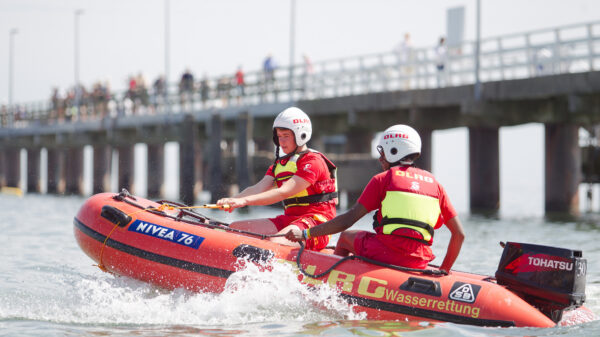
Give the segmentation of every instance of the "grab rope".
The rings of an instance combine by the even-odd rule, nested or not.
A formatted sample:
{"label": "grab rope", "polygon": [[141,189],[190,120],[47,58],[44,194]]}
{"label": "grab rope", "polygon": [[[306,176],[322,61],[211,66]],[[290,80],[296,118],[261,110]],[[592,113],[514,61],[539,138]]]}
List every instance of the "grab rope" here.
{"label": "grab rope", "polygon": [[402,271],[416,272],[421,273],[427,275],[449,275],[446,271],[441,270],[408,268],[389,264],[378,261],[361,256],[353,255],[344,257],[340,260],[335,263],[322,273],[318,274],[311,274],[306,271],[301,265],[301,256],[305,248],[304,244],[300,241],[300,249],[297,256],[296,260],[297,266],[301,273],[307,277],[316,278],[320,278],[328,274],[335,268],[342,263],[348,260],[359,260],[387,268]]}
{"label": "grab rope", "polygon": [[106,267],[103,262],[103,255],[104,249],[109,238],[117,227],[118,227],[120,223],[117,223],[112,229],[106,237],[102,245],[99,258],[99,263],[96,265],[92,265],[97,267],[104,272],[107,272],[112,274]]}

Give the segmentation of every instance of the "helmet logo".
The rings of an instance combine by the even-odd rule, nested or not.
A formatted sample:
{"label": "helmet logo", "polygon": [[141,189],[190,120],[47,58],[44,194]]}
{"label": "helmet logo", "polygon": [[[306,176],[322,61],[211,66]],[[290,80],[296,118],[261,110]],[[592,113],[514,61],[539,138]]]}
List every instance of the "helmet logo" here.
{"label": "helmet logo", "polygon": [[383,139],[400,138],[408,139],[410,137],[406,134],[400,133],[396,133],[392,134],[386,134]]}
{"label": "helmet logo", "polygon": [[297,119],[293,119],[293,123],[295,124],[302,123],[310,123],[310,120],[306,118],[301,118]]}

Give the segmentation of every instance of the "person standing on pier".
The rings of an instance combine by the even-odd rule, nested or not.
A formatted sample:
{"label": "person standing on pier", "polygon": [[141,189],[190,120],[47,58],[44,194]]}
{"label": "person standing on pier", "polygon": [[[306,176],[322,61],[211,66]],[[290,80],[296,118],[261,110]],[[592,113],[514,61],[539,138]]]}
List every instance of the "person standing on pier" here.
{"label": "person standing on pier", "polygon": [[447,57],[447,50],[444,37],[440,37],[438,44],[435,49],[436,60],[437,78],[436,76],[437,82],[437,87],[439,88],[446,85],[446,74],[445,76]]}
{"label": "person standing on pier", "polygon": [[[282,201],[285,209],[284,213],[274,218],[246,220],[233,222],[229,227],[262,234],[283,234],[293,229],[302,231],[334,218],[336,214],[337,195],[336,166],[320,152],[308,148],[306,144],[311,139],[312,127],[310,119],[300,108],[290,107],[278,114],[273,125],[273,140],[276,146],[275,163],[270,166],[265,175],[258,183],[245,189],[235,196],[218,200],[216,204],[222,206],[226,205],[229,212],[236,208],[253,205],[268,205]],[[324,235],[306,241],[306,249],[319,250],[325,248],[329,241],[330,236]],[[272,241],[288,245],[299,245],[282,237],[274,237]],[[286,154],[280,156],[280,149]]]}
{"label": "person standing on pier", "polygon": [[[342,232],[334,253],[343,256],[354,254],[382,262],[406,267],[423,269],[435,258],[431,249],[435,230],[445,224],[452,233],[445,257],[440,267],[441,271],[449,272],[459,254],[465,236],[461,222],[445,191],[431,173],[414,167],[414,162],[421,154],[421,138],[414,129],[405,125],[395,125],[384,131],[377,147],[380,155],[379,160],[384,172],[375,175],[369,182],[357,202],[351,209],[331,220],[316,227],[303,230],[293,229],[286,233],[286,238],[292,241],[312,240],[316,237]],[[372,210],[376,210],[373,225],[375,233],[364,231],[344,231],[365,215]]]}

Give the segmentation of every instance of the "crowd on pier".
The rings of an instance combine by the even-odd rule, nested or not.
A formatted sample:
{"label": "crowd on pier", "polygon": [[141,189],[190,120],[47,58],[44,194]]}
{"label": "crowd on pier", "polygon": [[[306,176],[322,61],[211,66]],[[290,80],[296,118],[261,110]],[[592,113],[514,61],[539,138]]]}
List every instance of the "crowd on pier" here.
{"label": "crowd on pier", "polygon": [[[251,84],[246,82],[246,75],[241,65],[230,75],[224,75],[210,79],[206,73],[199,80],[189,68],[184,70],[177,81],[169,83],[162,74],[149,83],[142,72],[128,76],[126,80],[126,89],[122,91],[112,91],[109,80],[97,81],[89,88],[79,83],[67,89],[56,87],[52,88],[49,102],[33,104],[15,104],[10,107],[6,104],[0,104],[0,122],[2,126],[18,127],[34,120],[44,124],[61,123],[73,121],[132,115],[151,114],[165,111],[169,106],[178,105],[178,110],[190,110],[194,108],[224,107],[245,104],[245,97],[249,88],[255,94],[265,95],[269,92],[277,91],[277,83],[275,73],[278,66],[270,53],[264,58],[262,73],[253,75]],[[304,62],[310,62],[307,57]]]}
{"label": "crowd on pier", "polygon": [[[199,78],[187,67],[176,80],[168,79],[161,75],[149,82],[142,72],[126,77],[124,90],[113,91],[108,80],[100,80],[87,87],[80,83],[67,88],[53,87],[49,101],[10,105],[0,102],[0,127],[23,127],[32,123],[51,124],[134,115],[148,115],[176,111],[195,111],[212,108],[220,108],[276,101],[279,93],[294,90],[302,99],[310,99],[311,91],[325,90],[320,86],[344,76],[370,78],[370,74],[351,74],[343,68],[344,60],[340,60],[342,75],[332,75],[329,63],[318,64],[318,74],[308,55],[303,55],[303,62],[295,67],[296,84],[287,78],[289,71],[280,67],[270,53],[263,59],[261,70],[246,74],[241,65],[228,74],[210,77],[205,73]],[[431,75],[434,82],[424,87],[442,87],[455,84],[451,79],[451,58],[460,58],[462,53],[460,47],[447,48],[445,37],[440,37],[435,46],[417,49],[413,47],[410,33],[405,33],[390,55],[395,60],[385,64],[383,70],[371,69],[377,80],[390,76],[390,68],[397,82],[396,89],[409,90],[419,87],[416,81],[429,81]],[[546,47],[534,50],[532,62],[536,65],[532,76],[549,75],[569,68],[568,57],[569,50],[561,50],[561,62],[558,67],[550,61],[554,56]],[[378,57],[383,60],[383,54]]]}

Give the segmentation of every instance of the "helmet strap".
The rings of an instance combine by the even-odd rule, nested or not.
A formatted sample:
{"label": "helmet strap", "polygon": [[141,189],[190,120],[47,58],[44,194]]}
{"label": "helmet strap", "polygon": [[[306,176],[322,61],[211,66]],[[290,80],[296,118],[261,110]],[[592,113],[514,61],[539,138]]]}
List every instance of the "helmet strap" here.
{"label": "helmet strap", "polygon": [[276,164],[277,160],[283,159],[287,157],[290,157],[295,154],[295,151],[292,152],[280,157],[280,148],[279,144],[276,148],[275,158],[275,162]]}
{"label": "helmet strap", "polygon": [[420,153],[412,153],[414,154],[410,154],[400,159],[400,160],[393,164],[389,164],[392,166],[396,166],[398,165],[405,166],[413,166],[415,165],[415,161],[420,155]]}
{"label": "helmet strap", "polygon": [[388,162],[390,166],[391,169],[391,167],[400,166],[413,166],[415,165],[413,161],[403,161],[402,160],[392,163],[390,163]]}
{"label": "helmet strap", "polygon": [[278,159],[279,159],[280,146],[277,143],[275,154],[274,165],[276,164]]}
{"label": "helmet strap", "polygon": [[276,146],[279,147],[279,141],[277,135],[276,130],[277,129],[273,128],[273,141]]}

